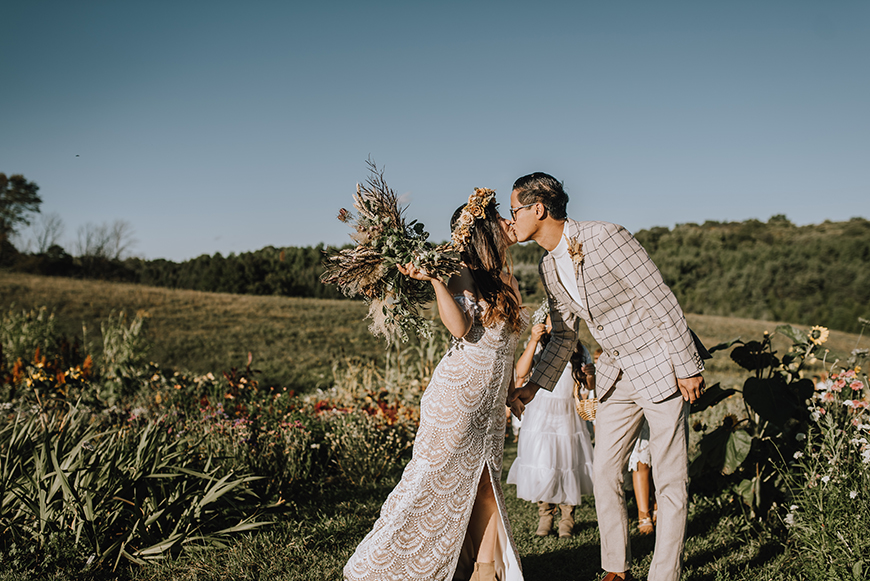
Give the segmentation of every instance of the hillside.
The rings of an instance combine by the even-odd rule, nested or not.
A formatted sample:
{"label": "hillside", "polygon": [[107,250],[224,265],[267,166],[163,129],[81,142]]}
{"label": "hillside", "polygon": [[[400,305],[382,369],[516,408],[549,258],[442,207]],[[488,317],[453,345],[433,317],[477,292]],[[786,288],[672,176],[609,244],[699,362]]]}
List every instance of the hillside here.
{"label": "hillside", "polygon": [[[672,229],[659,227],[634,233],[650,254],[686,312],[772,321],[786,320],[805,325],[820,324],[843,331],[858,332],[858,317],[870,318],[870,222],[862,218],[797,227],[782,216],[776,216],[764,223],[754,220],[729,223],[680,224]],[[12,271],[136,283],[168,288],[268,296],[286,296],[331,299],[344,299],[336,288],[319,283],[324,253],[332,250],[319,245],[312,247],[267,248],[239,254],[203,256],[179,263],[163,260],[128,259],[123,261],[68,256],[62,248],[54,247],[42,255],[13,254],[2,264]],[[512,247],[513,269],[525,297],[543,296],[536,265],[543,251],[534,242]]]}
{"label": "hillside", "polygon": [[4,273],[0,271],[0,310],[38,308],[44,306],[55,313],[61,330],[70,340],[83,338],[91,344],[100,344],[100,324],[110,313],[125,310],[130,317],[141,310],[147,313],[147,335],[152,344],[151,358],[160,365],[202,373],[245,367],[248,350],[254,354],[254,368],[262,370],[261,380],[269,385],[283,385],[297,390],[330,385],[332,363],[348,356],[381,360],[383,347],[371,337],[363,321],[366,311],[365,305],[358,301],[243,295],[157,288],[143,285]]}
{"label": "hillside", "polygon": [[[347,357],[383,362],[386,344],[368,334],[365,304],[357,301],[258,296],[165,289],[141,285],[16,274],[0,272],[0,311],[46,307],[55,313],[62,331],[70,339],[83,337],[92,345],[99,344],[99,325],[110,313],[124,310],[131,315],[140,310],[148,313],[147,333],[152,345],[151,358],[163,366],[200,373],[221,371],[244,366],[248,350],[254,354],[254,367],[263,371],[261,381],[266,385],[279,385],[302,391],[331,384],[333,364],[341,364]],[[689,323],[708,347],[740,336],[747,340],[759,338],[765,330],[773,332],[777,323],[742,318],[687,314]],[[746,375],[723,354],[718,354],[708,365],[707,382],[721,381],[729,385],[741,382]],[[858,335],[832,331],[827,345],[831,350],[830,361],[837,357],[845,358],[856,345]],[[594,347],[594,343],[584,328],[583,340]],[[870,341],[866,337],[860,346],[866,347]],[[788,348],[784,341],[780,348]]]}
{"label": "hillside", "polygon": [[673,229],[657,228],[639,231],[634,235],[648,251],[683,307],[688,312],[769,320],[785,320],[806,325],[823,325],[845,331],[859,332],[858,317],[870,318],[870,221],[860,218],[838,223],[826,222],[818,225],[796,226],[782,216],[775,216],[765,223],[754,220],[731,223],[707,222],[702,225],[682,223]]}

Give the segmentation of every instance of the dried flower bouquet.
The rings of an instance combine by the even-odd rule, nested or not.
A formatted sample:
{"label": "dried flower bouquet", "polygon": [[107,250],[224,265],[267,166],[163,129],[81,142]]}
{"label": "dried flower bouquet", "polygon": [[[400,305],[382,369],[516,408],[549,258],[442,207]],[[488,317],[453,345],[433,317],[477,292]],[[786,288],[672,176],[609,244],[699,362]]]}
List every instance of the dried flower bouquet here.
{"label": "dried flower bouquet", "polygon": [[371,174],[364,184],[358,186],[353,200],[358,216],[343,208],[339,211],[338,220],[354,225],[355,231],[351,236],[357,246],[339,251],[325,258],[325,271],[321,278],[324,283],[334,284],[347,296],[362,295],[369,305],[368,317],[373,320],[369,328],[374,336],[383,335],[389,344],[398,339],[406,342],[411,332],[427,338],[432,332],[431,323],[420,314],[419,308],[435,299],[431,283],[413,279],[400,273],[395,265],[410,263],[443,280],[459,271],[460,260],[453,244],[434,245],[427,241],[429,235],[421,222],[414,221],[406,223],[395,192],[387,186],[381,170],[372,162],[367,161]]}

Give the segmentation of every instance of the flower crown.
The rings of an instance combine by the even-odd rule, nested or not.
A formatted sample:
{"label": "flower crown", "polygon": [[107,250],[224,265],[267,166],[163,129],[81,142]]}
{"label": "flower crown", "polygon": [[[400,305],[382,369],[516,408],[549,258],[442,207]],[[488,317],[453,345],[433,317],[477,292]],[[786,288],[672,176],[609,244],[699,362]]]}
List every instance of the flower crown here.
{"label": "flower crown", "polygon": [[462,210],[456,224],[451,236],[453,245],[457,250],[463,250],[469,242],[471,234],[471,229],[475,220],[485,218],[485,207],[494,200],[495,194],[494,190],[483,188],[475,188],[474,193],[469,196],[468,202]]}

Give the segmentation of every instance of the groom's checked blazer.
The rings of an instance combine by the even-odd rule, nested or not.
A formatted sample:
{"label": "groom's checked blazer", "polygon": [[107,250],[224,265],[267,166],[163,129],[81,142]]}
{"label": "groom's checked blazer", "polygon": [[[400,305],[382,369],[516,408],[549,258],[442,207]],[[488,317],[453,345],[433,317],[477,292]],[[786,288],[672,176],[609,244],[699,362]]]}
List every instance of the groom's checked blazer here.
{"label": "groom's checked blazer", "polygon": [[552,337],[532,375],[531,381],[551,391],[573,351],[579,319],[583,319],[603,351],[596,365],[596,390],[600,398],[605,398],[621,372],[645,398],[653,402],[662,401],[678,392],[676,379],[696,376],[704,367],[680,306],[647,253],[634,237],[622,227],[611,223],[595,221],[579,222],[567,219],[563,233],[571,246],[581,245],[573,263],[582,306],[572,299],[559,280],[555,260],[550,253],[544,255],[539,265],[539,271],[548,294],[553,331]]}

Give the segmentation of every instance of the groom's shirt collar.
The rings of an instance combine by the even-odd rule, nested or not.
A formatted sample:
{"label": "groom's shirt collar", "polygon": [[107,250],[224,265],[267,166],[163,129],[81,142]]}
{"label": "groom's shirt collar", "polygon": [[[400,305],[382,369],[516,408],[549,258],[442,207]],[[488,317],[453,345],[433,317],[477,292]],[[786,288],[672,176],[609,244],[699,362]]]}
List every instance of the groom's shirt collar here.
{"label": "groom's shirt collar", "polygon": [[559,244],[550,253],[554,258],[558,275],[561,283],[572,299],[582,307],[583,305],[577,283],[577,279],[574,268],[574,264],[568,252],[567,231],[567,223],[565,223]]}

